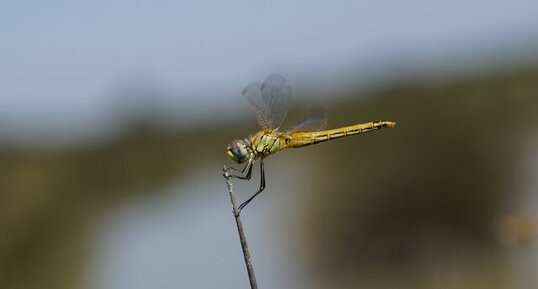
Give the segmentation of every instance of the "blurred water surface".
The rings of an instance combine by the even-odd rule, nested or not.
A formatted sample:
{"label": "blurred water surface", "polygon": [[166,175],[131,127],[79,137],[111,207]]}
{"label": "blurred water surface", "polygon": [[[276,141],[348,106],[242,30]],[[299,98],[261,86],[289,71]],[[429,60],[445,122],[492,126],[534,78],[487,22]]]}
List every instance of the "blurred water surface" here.
{"label": "blurred water surface", "polygon": [[[217,167],[198,167],[187,173],[187,181],[172,185],[159,197],[146,197],[129,202],[114,210],[95,231],[93,253],[88,282],[85,288],[107,288],[111,289],[136,288],[248,288],[245,267],[227,193]],[[288,234],[297,224],[294,217],[301,209],[299,202],[301,196],[300,183],[292,181],[293,171],[298,171],[299,165],[284,161],[285,170],[270,174],[272,178],[286,181],[269,183],[271,190],[259,198],[264,205],[254,203],[244,211],[244,223],[259,282],[274,288],[304,288],[304,266],[300,252],[293,249],[293,234]],[[237,184],[237,188],[248,189],[246,185]],[[237,192],[244,197],[248,195],[244,192]],[[255,188],[253,183],[250,192]]]}

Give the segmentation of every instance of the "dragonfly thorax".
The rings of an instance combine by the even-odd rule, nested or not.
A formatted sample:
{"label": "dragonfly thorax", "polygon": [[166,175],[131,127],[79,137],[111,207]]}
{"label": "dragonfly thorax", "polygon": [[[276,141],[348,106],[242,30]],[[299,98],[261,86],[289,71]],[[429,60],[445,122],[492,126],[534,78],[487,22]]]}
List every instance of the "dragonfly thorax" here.
{"label": "dragonfly thorax", "polygon": [[282,150],[287,146],[288,138],[275,130],[264,130],[259,132],[251,138],[250,143],[251,149],[255,155],[263,158]]}

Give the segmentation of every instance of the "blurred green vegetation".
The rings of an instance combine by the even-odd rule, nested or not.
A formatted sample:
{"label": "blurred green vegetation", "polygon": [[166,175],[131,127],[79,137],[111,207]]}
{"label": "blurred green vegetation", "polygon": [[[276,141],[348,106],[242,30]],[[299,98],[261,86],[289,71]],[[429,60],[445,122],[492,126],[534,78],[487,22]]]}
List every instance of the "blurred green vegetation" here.
{"label": "blurred green vegetation", "polygon": [[[398,123],[396,129],[319,148],[315,153],[323,167],[313,179],[322,181],[312,183],[311,191],[315,192],[309,214],[305,243],[315,275],[330,284],[321,288],[356,288],[356,284],[378,288],[514,288],[503,254],[505,250],[499,242],[496,222],[518,199],[516,171],[528,156],[528,143],[538,136],[538,69],[521,69],[459,78],[452,77],[425,82],[409,82],[397,84],[371,93],[361,100],[332,106],[332,119],[341,125],[357,114],[363,119],[395,119]],[[444,270],[461,270],[460,275],[448,273],[444,281],[430,280],[438,267]]]}
{"label": "blurred green vegetation", "polygon": [[[320,288],[354,288],[357,281],[383,288],[406,288],[405,281],[417,288],[428,288],[428,283],[418,284],[413,277],[443,263],[440,259],[463,255],[476,257],[475,288],[508,288],[509,278],[502,274],[501,249],[495,234],[494,221],[516,192],[512,191],[515,169],[525,156],[521,146],[537,132],[538,86],[538,68],[530,67],[472,75],[400,82],[367,91],[350,91],[348,96],[328,105],[331,127],[373,120],[396,120],[397,128],[306,149],[300,156],[286,155],[291,158],[312,160],[312,179],[303,181],[305,188],[310,192],[301,243],[313,276],[318,279]],[[124,200],[149,193],[178,179],[199,162],[215,164],[214,177],[220,177],[221,164],[225,162],[224,148],[229,141],[245,134],[253,124],[222,122],[209,127],[177,131],[147,124],[135,125],[113,138],[78,147],[34,148],[6,145],[0,149],[0,288],[74,288],[84,264],[86,225],[93,218]],[[395,281],[379,281],[391,273]],[[462,288],[455,285],[444,288]]]}

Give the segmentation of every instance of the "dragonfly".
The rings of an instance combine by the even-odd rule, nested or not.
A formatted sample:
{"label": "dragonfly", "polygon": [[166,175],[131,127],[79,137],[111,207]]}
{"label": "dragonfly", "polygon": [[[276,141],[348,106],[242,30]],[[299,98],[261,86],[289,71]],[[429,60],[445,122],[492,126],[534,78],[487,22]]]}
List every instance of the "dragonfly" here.
{"label": "dragonfly", "polygon": [[256,114],[257,122],[261,130],[247,138],[233,140],[227,147],[226,151],[228,158],[239,164],[246,163],[243,169],[229,168],[237,173],[229,175],[241,179],[250,180],[255,162],[259,159],[260,167],[260,185],[257,191],[239,206],[239,212],[264,190],[266,185],[264,166],[263,160],[267,157],[288,148],[300,148],[336,139],[378,130],[384,128],[392,128],[397,124],[392,121],[379,121],[357,124],[349,126],[326,130],[327,122],[327,115],[323,110],[311,115],[290,130],[280,131],[280,127],[284,121],[291,103],[292,91],[290,84],[281,75],[271,74],[260,83],[253,83],[245,88],[242,93]]}

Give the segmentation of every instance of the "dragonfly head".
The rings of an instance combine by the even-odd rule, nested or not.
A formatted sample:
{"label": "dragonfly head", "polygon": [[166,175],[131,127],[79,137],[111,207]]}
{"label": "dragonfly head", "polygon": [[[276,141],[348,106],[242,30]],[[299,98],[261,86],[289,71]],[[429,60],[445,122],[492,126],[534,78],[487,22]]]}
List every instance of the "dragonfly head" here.
{"label": "dragonfly head", "polygon": [[238,140],[234,140],[228,145],[227,150],[227,156],[232,160],[238,163],[242,163],[246,161],[250,158],[250,154],[251,154],[248,149],[248,144],[245,140],[237,139]]}

